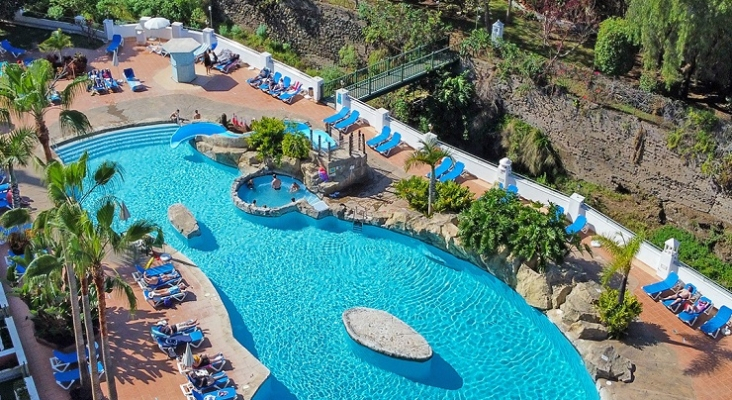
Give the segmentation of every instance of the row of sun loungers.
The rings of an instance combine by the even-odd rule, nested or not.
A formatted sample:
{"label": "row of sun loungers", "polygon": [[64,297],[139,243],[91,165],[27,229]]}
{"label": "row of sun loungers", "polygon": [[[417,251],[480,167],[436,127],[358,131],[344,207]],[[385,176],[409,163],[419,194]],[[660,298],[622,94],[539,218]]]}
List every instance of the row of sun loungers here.
{"label": "row of sun loungers", "polygon": [[[693,327],[697,320],[704,314],[709,314],[713,307],[713,302],[708,298],[700,295],[696,287],[692,283],[682,284],[676,272],[672,272],[662,281],[658,282],[642,287],[643,291],[655,300],[661,300],[662,304],[672,312],[677,313],[677,317],[683,322]],[[700,328],[701,331],[714,338],[717,338],[719,334],[732,317],[732,309],[723,305],[712,318],[706,321]],[[662,299],[661,295],[669,292],[678,293],[683,290],[690,292],[690,297],[681,301],[674,301],[677,299]],[[694,307],[685,307],[691,305]],[[685,311],[678,312],[683,309]]]}
{"label": "row of sun loungers", "polygon": [[301,82],[292,82],[291,78],[287,76],[283,76],[279,71],[273,74],[267,68],[263,68],[260,72],[260,74],[253,78],[247,79],[247,82],[251,87],[259,89],[275,98],[277,98],[288,104],[292,104],[293,100],[301,93],[302,87]]}
{"label": "row of sun loungers", "polygon": [[[356,110],[351,111],[349,107],[344,107],[336,114],[328,117],[323,120],[327,127],[331,126],[336,129],[343,133],[347,132],[349,128],[355,125],[359,122],[360,116],[359,112]],[[383,150],[387,152],[392,148],[388,148]]]}
{"label": "row of sun loungers", "polygon": [[[202,330],[194,323],[189,322],[177,325],[175,330],[170,329],[166,320],[150,327],[151,338],[165,354],[172,358],[178,358],[178,349],[182,346],[186,346],[186,352],[177,362],[178,372],[186,376],[187,382],[179,386],[188,400],[233,400],[238,396],[234,388],[230,387],[232,383],[224,370],[227,360],[221,352],[213,357],[199,356],[199,363],[193,362],[194,358],[191,349],[197,349],[204,343],[205,336]],[[188,293],[185,288],[181,289],[182,281],[182,276],[171,262],[154,267],[144,268],[138,265],[132,275],[135,280],[142,289],[146,300],[155,308],[183,301]],[[168,294],[161,295],[159,290],[167,289]]]}
{"label": "row of sun loungers", "polygon": [[[80,371],[78,367],[78,359],[76,351],[66,353],[53,349],[53,355],[49,360],[51,367],[54,372],[54,377],[57,384],[65,390],[69,390],[80,378]],[[104,372],[104,368],[102,363],[97,360],[97,367],[100,379]],[[87,348],[86,353],[86,357],[88,358],[89,352]],[[98,349],[98,344],[95,342],[95,348]]]}

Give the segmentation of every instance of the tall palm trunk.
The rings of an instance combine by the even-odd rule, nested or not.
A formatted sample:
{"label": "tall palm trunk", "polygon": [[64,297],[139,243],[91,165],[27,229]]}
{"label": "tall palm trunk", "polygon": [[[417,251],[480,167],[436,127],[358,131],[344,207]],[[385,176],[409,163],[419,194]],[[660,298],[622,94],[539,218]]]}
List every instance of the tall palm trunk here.
{"label": "tall palm trunk", "polygon": [[69,288],[74,333],[79,370],[80,370],[80,382],[82,389],[89,388],[90,382],[88,363],[85,352],[85,346],[81,318],[81,311],[79,305],[79,299],[78,297],[79,291],[77,279],[71,264],[65,266],[66,270]]}
{"label": "tall palm trunk", "polygon": [[12,207],[17,208],[21,206],[21,200],[19,186],[15,173],[13,163],[8,163],[7,168],[10,180],[12,196]]}
{"label": "tall palm trunk", "polygon": [[622,278],[621,283],[619,290],[618,305],[623,305],[624,303],[624,298],[626,290],[627,282],[628,278],[628,274],[622,274]]}
{"label": "tall palm trunk", "polygon": [[[101,386],[97,361],[96,349],[94,345],[95,341],[89,296],[89,281],[87,276],[82,278],[82,300],[84,316],[84,324],[86,331],[88,346],[90,365],[90,378],[93,400],[102,400]],[[98,293],[96,297],[101,297]]]}
{"label": "tall palm trunk", "polygon": [[104,273],[101,266],[94,266],[94,282],[96,287],[98,298],[99,321],[102,355],[102,359],[106,374],[109,400],[117,400],[118,396],[116,388],[116,367],[110,353],[108,334],[108,330],[106,314],[106,301],[104,283]]}
{"label": "tall palm trunk", "polygon": [[50,147],[50,133],[44,119],[42,114],[35,116],[35,123],[38,139],[43,148],[45,158],[47,163],[53,160],[53,154]]}
{"label": "tall palm trunk", "polygon": [[428,199],[428,216],[431,216],[433,211],[434,194],[435,194],[436,187],[435,164],[430,165],[431,169],[430,182],[429,186]]}
{"label": "tall palm trunk", "polygon": [[506,23],[509,23],[511,16],[512,0],[508,0],[508,4],[506,14]]}

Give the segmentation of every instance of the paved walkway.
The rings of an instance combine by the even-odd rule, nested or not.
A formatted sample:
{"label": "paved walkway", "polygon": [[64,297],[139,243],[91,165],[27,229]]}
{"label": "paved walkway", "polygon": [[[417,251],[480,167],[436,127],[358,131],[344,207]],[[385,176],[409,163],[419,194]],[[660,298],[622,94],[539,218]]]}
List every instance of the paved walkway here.
{"label": "paved walkway", "polygon": [[[100,96],[79,95],[74,107],[85,112],[97,129],[153,120],[164,120],[177,108],[185,118],[191,116],[197,108],[206,119],[218,119],[221,113],[236,114],[248,120],[266,115],[307,120],[321,128],[323,118],[333,113],[332,109],[299,97],[293,105],[288,105],[249,87],[244,81],[258,72],[244,68],[225,76],[215,72],[208,78],[202,66],[198,67],[199,77],[194,84],[177,84],[170,79],[169,59],[147,52],[144,47],[136,47],[128,40],[121,54],[119,67],[112,66],[110,58],[101,51],[82,50],[90,58],[90,68],[109,68],[119,78],[124,68],[131,67],[147,87],[147,91],[135,93],[130,91]],[[681,323],[660,305],[639,293],[645,307],[639,323],[633,326],[634,338],[616,345],[637,364],[636,381],[630,384],[614,384],[613,389],[619,399],[653,399],[684,398],[709,399],[732,398],[732,352],[730,339],[712,340]],[[224,327],[225,311],[208,280],[180,254],[175,254],[187,281],[193,283],[196,299],[164,313],[152,310],[137,291],[140,310],[132,317],[118,299],[111,298],[109,311],[113,350],[120,374],[120,399],[182,399],[178,386],[184,381],[146,336],[149,323],[163,317],[176,321],[192,317],[200,319],[210,342],[209,352],[235,352],[237,344]],[[28,311],[14,298],[12,310],[23,332],[21,336],[31,363],[31,371],[41,390],[43,399],[55,400],[65,398],[54,382],[47,363],[51,351],[34,340],[28,322],[23,322]],[[405,147],[385,158],[369,150],[369,162],[377,172],[377,179],[356,195],[372,199],[374,207],[378,207],[384,191],[395,180],[409,175],[402,170],[411,149]],[[28,168],[19,171],[23,194],[35,200],[33,207],[39,209],[47,208],[45,190],[35,170]],[[257,366],[236,360],[232,371],[243,378],[236,378],[239,393],[246,394],[256,384],[257,378],[249,375]],[[631,271],[631,286],[637,294],[640,286],[657,279],[642,266]],[[476,193],[482,193],[490,184],[469,176],[459,181]],[[55,142],[62,140],[56,125],[57,109],[46,114]],[[595,258],[576,259],[594,268],[605,261],[596,251]],[[370,138],[377,133],[371,127],[360,127]],[[425,174],[427,167],[411,169],[410,174]],[[117,260],[111,260],[110,265],[125,265]],[[125,268],[119,268],[123,276],[130,276]],[[266,372],[258,369],[254,374]]]}

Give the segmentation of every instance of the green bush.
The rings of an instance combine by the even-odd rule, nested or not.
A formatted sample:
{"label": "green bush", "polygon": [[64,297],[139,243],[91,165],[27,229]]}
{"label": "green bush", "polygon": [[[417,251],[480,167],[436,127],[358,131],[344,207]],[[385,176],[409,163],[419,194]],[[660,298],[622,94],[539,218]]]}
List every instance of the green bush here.
{"label": "green bush", "polygon": [[541,83],[545,74],[546,60],[537,54],[528,52],[521,49],[516,45],[510,42],[502,42],[496,49],[501,60],[498,64],[499,71],[502,77],[506,78],[512,75],[517,75],[530,80],[536,83]]}
{"label": "green bush", "polygon": [[[437,182],[436,188],[434,210],[435,212],[450,213],[458,213],[468,208],[473,201],[474,195],[467,187],[462,186],[455,182],[451,181],[446,183]],[[400,180],[395,186],[397,196],[406,200],[412,208],[423,213],[427,212],[428,206],[427,202],[429,187],[429,181],[417,176],[412,177]]]}
{"label": "green bush", "polygon": [[658,92],[659,88],[659,82],[655,71],[647,70],[643,70],[640,77],[639,82],[639,88],[644,91],[648,93],[654,93]]}
{"label": "green bush", "polygon": [[619,292],[614,289],[607,288],[600,296],[599,300],[596,306],[600,315],[601,322],[607,327],[610,337],[617,338],[623,336],[627,331],[631,323],[642,311],[642,305],[634,295],[629,292],[625,293],[624,303],[620,306],[618,303]]}
{"label": "green bush", "polygon": [[263,117],[260,119],[252,122],[251,127],[253,132],[248,138],[248,146],[257,152],[261,160],[272,160],[279,162],[282,155],[282,143],[285,135],[286,127],[285,122],[280,119],[269,117]]}
{"label": "green bush", "polygon": [[257,28],[255,32],[255,35],[265,41],[268,37],[268,28],[266,24],[260,24]]}
{"label": "green bush", "polygon": [[633,67],[635,59],[636,48],[632,42],[626,20],[619,18],[613,17],[606,20],[601,23],[596,42],[594,55],[595,55],[594,63],[598,70],[608,75],[617,76],[623,75],[630,71]]}
{"label": "green bush", "polygon": [[359,65],[360,61],[358,54],[354,45],[350,44],[346,44],[338,51],[339,57],[339,65],[344,68],[352,71],[357,69]]}
{"label": "green bush", "polygon": [[298,132],[294,134],[290,133],[285,134],[282,143],[282,152],[284,156],[300,159],[305,159],[309,157],[310,141],[304,134]]}

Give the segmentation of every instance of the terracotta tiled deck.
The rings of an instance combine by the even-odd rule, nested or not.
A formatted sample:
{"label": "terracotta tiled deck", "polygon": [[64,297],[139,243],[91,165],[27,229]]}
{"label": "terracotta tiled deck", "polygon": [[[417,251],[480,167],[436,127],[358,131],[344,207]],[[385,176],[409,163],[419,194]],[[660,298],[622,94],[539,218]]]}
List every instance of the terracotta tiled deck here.
{"label": "terracotta tiled deck", "polygon": [[[258,72],[243,68],[227,76],[214,72],[207,78],[202,66],[197,70],[199,77],[194,84],[179,84],[171,81],[169,60],[138,47],[128,40],[121,54],[119,67],[112,66],[110,57],[101,50],[85,52],[90,60],[90,68],[108,68],[120,79],[123,68],[132,67],[147,87],[147,91],[135,93],[129,91],[101,96],[80,95],[74,106],[88,115],[97,129],[142,121],[166,119],[177,107],[187,119],[198,109],[205,119],[217,119],[222,112],[248,118],[271,115],[309,120],[316,126],[322,127],[322,119],[333,113],[332,109],[301,98],[292,105],[287,105],[249,87],[244,81]],[[226,315],[214,289],[196,267],[184,265],[188,262],[182,254],[174,254],[186,278],[194,287],[195,299],[165,312],[155,311],[145,303],[138,289],[139,311],[131,317],[119,299],[111,298],[109,311],[113,353],[118,369],[120,399],[182,399],[178,385],[184,382],[173,366],[149,339],[149,324],[162,318],[176,321],[197,317],[208,336],[204,351],[235,354],[242,349],[231,337],[229,324],[224,322]],[[649,327],[654,341],[637,347],[639,358],[649,351],[665,351],[668,347],[676,356],[678,366],[660,365],[636,372],[635,394],[624,398],[660,399],[677,398],[715,399],[732,398],[732,343],[730,337],[713,340],[683,324],[662,306],[640,292],[640,286],[658,280],[641,265],[631,272],[632,287],[644,304],[642,322]],[[18,298],[10,298],[12,311],[20,329],[24,346],[29,357],[31,370],[44,400],[64,399],[65,394],[54,382],[48,362],[52,350],[34,341],[30,321],[25,320],[27,310]],[[34,200],[33,207],[40,210],[48,207],[44,188],[33,169],[20,170],[22,192]],[[386,158],[369,150],[370,161],[377,165],[388,165],[394,177],[408,176],[402,168],[410,150],[405,146]],[[256,381],[251,374],[264,373],[254,365],[234,359],[232,375],[237,374],[238,392],[250,394],[247,381]],[[490,184],[469,176],[458,180],[478,195],[489,188]],[[672,382],[677,375],[680,387],[658,385],[657,380],[640,378],[651,378],[663,373]],[[58,111],[52,110],[46,115],[56,142],[61,138],[54,123]],[[408,174],[423,175],[428,171],[426,167],[411,169]],[[362,131],[370,138],[377,133],[371,128],[363,126]],[[125,277],[130,275],[125,267],[119,270]],[[111,265],[124,265],[111,259]],[[682,383],[692,381],[691,387]]]}

